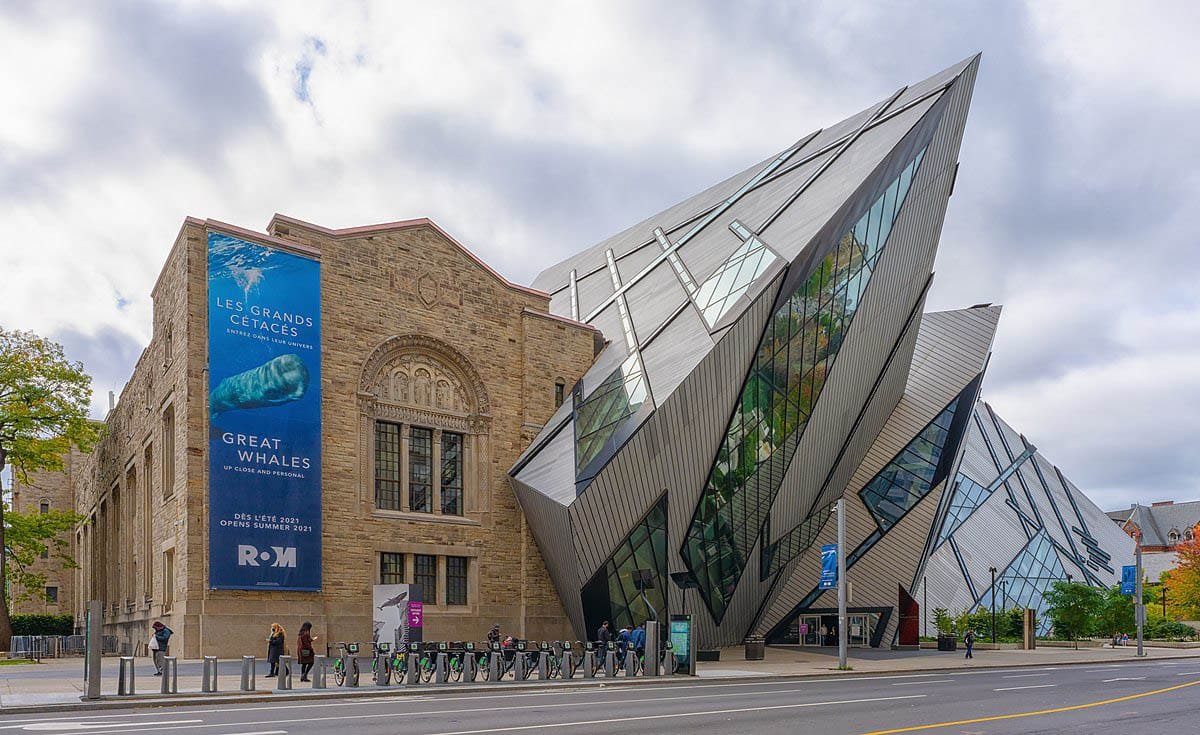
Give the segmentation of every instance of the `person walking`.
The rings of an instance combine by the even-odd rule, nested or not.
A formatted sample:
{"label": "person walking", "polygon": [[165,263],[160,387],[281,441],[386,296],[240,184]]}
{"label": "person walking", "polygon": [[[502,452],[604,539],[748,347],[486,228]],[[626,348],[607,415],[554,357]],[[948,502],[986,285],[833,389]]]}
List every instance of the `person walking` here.
{"label": "person walking", "polygon": [[305,682],[309,681],[308,675],[315,662],[315,653],[313,645],[318,637],[312,634],[312,623],[306,620],[299,629],[297,641],[297,660],[301,668],[300,682]]}
{"label": "person walking", "polygon": [[973,648],[976,638],[976,632],[972,629],[968,629],[964,637],[966,648],[965,658],[969,659],[973,659]]}
{"label": "person walking", "polygon": [[643,656],[645,652],[646,640],[646,633],[645,624],[642,623],[633,631],[630,637],[630,643],[638,656]]}
{"label": "person walking", "polygon": [[609,621],[605,620],[598,629],[596,634],[597,638],[598,647],[602,650],[606,648],[609,641],[613,640],[613,635],[610,626]]}
{"label": "person walking", "polygon": [[487,641],[489,645],[489,649],[491,648],[491,644],[501,642],[502,638],[501,633],[501,628],[499,624],[494,624],[487,634]]}
{"label": "person walking", "polygon": [[152,634],[150,642],[150,646],[152,651],[154,664],[156,669],[156,676],[163,675],[164,660],[169,654],[169,641],[173,631],[159,620],[152,624]]}
{"label": "person walking", "polygon": [[269,676],[278,676],[278,664],[280,656],[284,654],[285,640],[285,629],[277,623],[271,624],[271,632],[269,638],[267,639],[268,645],[267,659],[270,666]]}

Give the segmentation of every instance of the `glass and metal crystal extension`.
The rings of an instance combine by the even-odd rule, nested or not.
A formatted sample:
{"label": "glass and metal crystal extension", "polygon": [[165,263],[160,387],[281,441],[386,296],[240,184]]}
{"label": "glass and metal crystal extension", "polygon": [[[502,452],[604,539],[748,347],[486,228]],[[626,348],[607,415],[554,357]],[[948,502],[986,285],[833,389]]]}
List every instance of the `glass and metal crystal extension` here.
{"label": "glass and metal crystal extension", "polygon": [[576,476],[583,475],[590,463],[600,454],[624,420],[634,415],[648,396],[645,375],[639,356],[635,353],[628,358],[615,370],[584,401],[576,398],[575,421],[576,443]]}
{"label": "glass and metal crystal extension", "polygon": [[955,483],[955,491],[939,535],[936,546],[940,546],[969,518],[972,513],[990,497],[994,489],[985,487],[976,482],[966,475],[960,472],[957,476]]}
{"label": "glass and metal crystal extension", "polygon": [[1037,611],[1037,626],[1039,635],[1046,635],[1051,629],[1050,620],[1044,614],[1047,607],[1045,596],[1055,582],[1066,581],[1066,571],[1047,532],[1043,529],[1032,538],[997,578],[995,589],[989,588],[976,602],[972,609],[990,609],[995,594],[997,611],[1014,608],[1031,608]]}
{"label": "glass and metal crystal extension", "polygon": [[761,578],[765,580],[777,573],[789,562],[810,546],[831,516],[836,503],[818,510],[774,543],[767,545],[762,555],[762,571]]}
{"label": "glass and metal crystal extension", "polygon": [[652,616],[646,608],[634,578],[634,571],[647,570],[653,573],[654,587],[645,590],[646,597],[661,620],[666,610],[664,596],[667,590],[667,496],[664,494],[587,583],[582,592],[588,617],[587,626],[590,632],[596,630],[605,619],[618,629],[643,622]]}
{"label": "glass and metal crystal extension", "polygon": [[930,492],[933,486],[935,474],[961,398],[957,398],[948,406],[908,444],[900,454],[895,458],[860,491],[859,495],[874,517],[881,530],[886,532],[906,513]]}
{"label": "glass and metal crystal extension", "polygon": [[729,228],[745,242],[699,287],[695,301],[710,329],[716,326],[737,301],[778,257],[740,222],[736,221]]}
{"label": "glass and metal crystal extension", "polygon": [[[770,319],[691,523],[681,552],[688,568],[700,586],[700,593],[718,623],[722,618],[765,517],[869,283],[873,271],[925,152],[923,148],[876,200]],[[744,249],[757,239],[748,237]]]}

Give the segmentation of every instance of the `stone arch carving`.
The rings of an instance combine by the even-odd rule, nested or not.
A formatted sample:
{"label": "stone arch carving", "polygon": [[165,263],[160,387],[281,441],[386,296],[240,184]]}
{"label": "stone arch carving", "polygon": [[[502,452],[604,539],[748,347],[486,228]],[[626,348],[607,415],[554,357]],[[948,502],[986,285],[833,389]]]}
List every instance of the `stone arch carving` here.
{"label": "stone arch carving", "polygon": [[[423,335],[403,335],[389,338],[375,348],[363,365],[359,388],[362,393],[384,401],[417,405],[435,410],[487,417],[490,413],[490,402],[483,381],[468,359],[448,343]],[[384,370],[391,379],[382,379]]]}

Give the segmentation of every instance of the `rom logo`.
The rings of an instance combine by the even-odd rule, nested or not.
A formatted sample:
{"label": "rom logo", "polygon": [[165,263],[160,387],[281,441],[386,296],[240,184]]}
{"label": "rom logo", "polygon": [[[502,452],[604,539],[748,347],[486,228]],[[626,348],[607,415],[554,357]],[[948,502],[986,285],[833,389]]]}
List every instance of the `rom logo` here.
{"label": "rom logo", "polygon": [[265,566],[285,568],[296,568],[296,547],[284,547],[272,546],[267,550],[260,551],[257,547],[251,545],[239,544],[237,552],[238,566]]}

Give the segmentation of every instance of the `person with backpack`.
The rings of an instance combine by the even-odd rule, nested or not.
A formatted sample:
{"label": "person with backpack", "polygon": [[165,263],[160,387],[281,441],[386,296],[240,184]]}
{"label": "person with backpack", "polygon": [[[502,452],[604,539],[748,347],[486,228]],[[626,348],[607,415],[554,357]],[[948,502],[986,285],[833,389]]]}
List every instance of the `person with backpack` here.
{"label": "person with backpack", "polygon": [[603,650],[607,647],[607,643],[613,639],[612,631],[609,626],[609,621],[605,620],[597,631],[597,641],[599,650]]}
{"label": "person with backpack", "polygon": [[976,639],[976,635],[974,629],[968,629],[964,637],[964,639],[966,650],[965,658],[969,659],[973,659],[973,649]]}
{"label": "person with backpack", "polygon": [[164,660],[169,654],[169,641],[173,631],[160,621],[155,621],[152,626],[153,632],[149,644],[156,670],[155,676],[159,676],[163,675]]}

